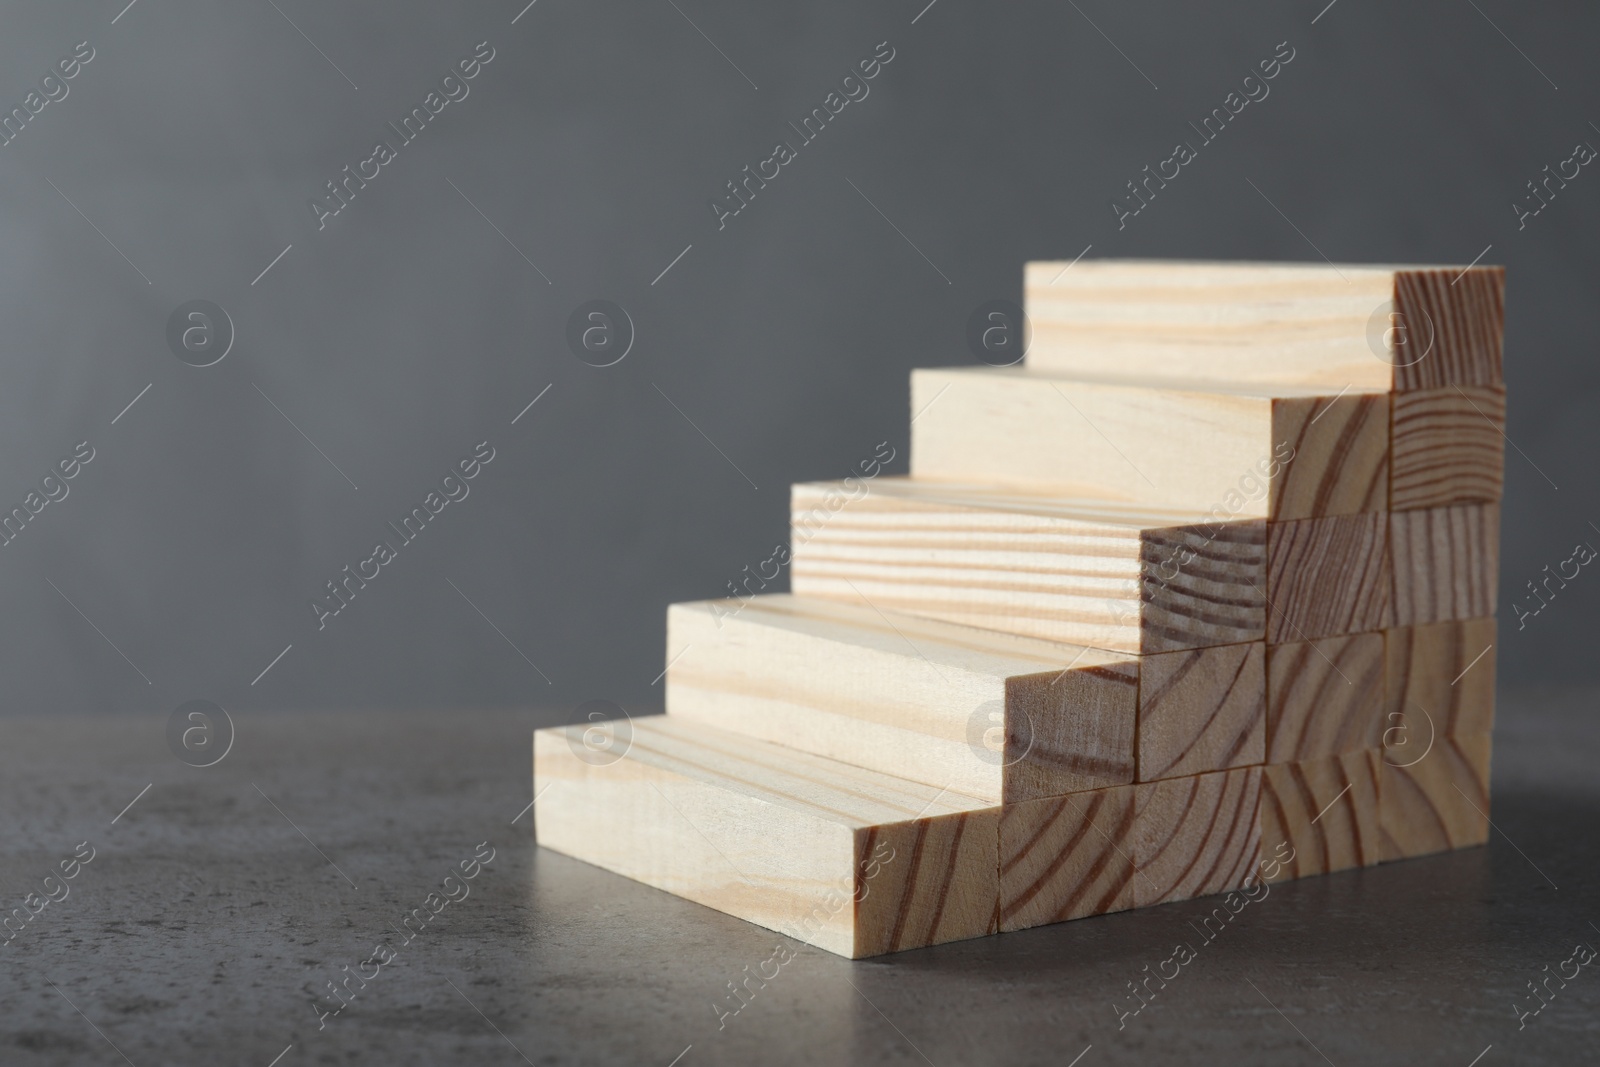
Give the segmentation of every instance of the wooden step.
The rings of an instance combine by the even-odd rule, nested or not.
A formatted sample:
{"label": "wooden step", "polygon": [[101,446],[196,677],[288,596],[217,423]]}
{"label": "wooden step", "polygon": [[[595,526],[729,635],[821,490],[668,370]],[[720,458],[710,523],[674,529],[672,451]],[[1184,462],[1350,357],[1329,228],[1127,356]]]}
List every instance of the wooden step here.
{"label": "wooden step", "polygon": [[1265,646],[1259,642],[1139,656],[1055,643],[926,619],[861,604],[790,595],[674,605],[669,611],[667,712],[702,723],[999,803],[1051,797],[1098,787],[1177,777],[1262,763],[1266,744]]}
{"label": "wooden step", "polygon": [[1339,389],[1405,390],[1502,384],[1503,267],[1412,266],[1114,260],[1085,260],[1077,263],[1033,262],[1025,266],[1025,309],[1033,330],[1027,365],[1050,373],[1136,375],[1154,381],[1179,378],[1237,380]]}
{"label": "wooden step", "polygon": [[1102,648],[1146,653],[1261,640],[1266,627],[1266,523],[1262,520],[1084,502],[983,484],[962,485],[881,476],[868,484],[841,482],[798,484],[792,488],[791,585],[796,593],[854,601],[969,625]]}
{"label": "wooden step", "polygon": [[995,482],[1110,503],[1190,509],[1224,516],[1284,520],[1385,510],[1388,506],[1390,401],[1388,393],[1262,385],[1226,386],[1220,383],[1154,385],[1131,379],[1077,380],[1049,376],[1023,368],[918,369],[912,373],[911,476],[946,482]]}
{"label": "wooden step", "polygon": [[533,743],[536,836],[543,846],[844,956],[858,958],[994,933],[998,895],[998,809],[978,799],[714,729],[673,716],[649,716],[616,723],[606,744],[585,743],[592,724],[535,731]]}

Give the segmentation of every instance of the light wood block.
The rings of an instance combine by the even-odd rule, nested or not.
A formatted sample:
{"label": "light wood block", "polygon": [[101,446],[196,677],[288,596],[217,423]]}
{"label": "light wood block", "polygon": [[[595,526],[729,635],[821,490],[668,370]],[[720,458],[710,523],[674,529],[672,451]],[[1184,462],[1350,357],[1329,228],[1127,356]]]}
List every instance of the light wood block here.
{"label": "light wood block", "polygon": [[[1386,748],[1381,758],[1379,794],[1380,862],[1385,862],[1486,843],[1489,830],[1490,735],[1484,733],[1461,736],[1438,735],[1422,758],[1410,756],[1413,745]],[[1396,765],[1409,760],[1409,766]]]}
{"label": "light wood block", "polygon": [[1320,387],[1335,392],[1344,387],[1403,390],[1456,385],[1501,384],[1504,270],[1500,267],[1407,266],[1085,260],[1070,266],[1064,262],[1030,262],[1025,269],[1025,302],[1033,333],[1026,365],[1048,372],[1081,375],[1127,374],[1148,378],[1210,378]]}
{"label": "light wood block", "polygon": [[1389,549],[1389,516],[1379,512],[1270,523],[1267,532],[1267,641],[1275,644],[1381,630],[1392,623],[1393,564]]}
{"label": "light wood block", "polygon": [[627,744],[598,757],[583,746],[583,725],[534,732],[535,832],[540,845],[853,959],[993,933],[998,897],[999,809],[954,793],[664,716],[631,719]]}
{"label": "light wood block", "polygon": [[1134,786],[1121,786],[1005,806],[1000,815],[1000,890],[999,929],[1004,932],[1132,908],[1134,872],[1131,854],[1134,819]]}
{"label": "light wood block", "polygon": [[1253,767],[1136,785],[1133,861],[1138,873],[1134,879],[1134,905],[1140,907],[1201,896],[1246,886],[1254,876],[1260,840],[1259,812],[1262,768]]}
{"label": "light wood block", "polygon": [[1137,781],[1146,782],[1263,763],[1265,756],[1266,720],[1265,644],[1256,643],[1151,655],[1141,661],[1137,745]]}
{"label": "light wood block", "polygon": [[1132,655],[1053,643],[818,598],[773,594],[756,598],[673,605],[669,610],[666,706],[668,714],[1000,804],[1133,781],[1135,716],[1140,660]]}
{"label": "light wood block", "polygon": [[865,495],[844,483],[799,484],[792,488],[792,588],[796,593],[855,601],[969,625],[1102,648],[1145,653],[1259,640],[1265,633],[1265,521],[1095,504],[996,488],[883,477],[873,481]]}
{"label": "light wood block", "polygon": [[1484,385],[1421,390],[1396,394],[1392,399],[1390,509],[1396,511],[1474,502],[1499,502],[1502,494],[1504,462],[1505,389],[1500,386]]}
{"label": "light wood block", "polygon": [[1280,843],[1292,848],[1293,859],[1264,866],[1266,881],[1279,881],[1373,865],[1379,862],[1378,795],[1380,762],[1378,750],[1372,749],[1302,761],[1268,765],[1264,768],[1260,809],[1262,858],[1277,857]]}
{"label": "light wood block", "polygon": [[1220,385],[1155,387],[1136,381],[1085,381],[1046,377],[1022,368],[919,369],[912,374],[912,477],[947,482],[996,482],[1113,503],[1208,510],[1220,507],[1233,517],[1287,519],[1383,510],[1388,504],[1389,395],[1351,390],[1341,396],[1285,387]]}
{"label": "light wood block", "polygon": [[1385,718],[1385,636],[1380,632],[1277,645],[1267,647],[1267,763],[1285,764],[1379,748],[1389,720]]}
{"label": "light wood block", "polygon": [[1484,503],[1392,513],[1390,517],[1390,542],[1393,561],[1393,625],[1400,626],[1491,616],[1496,612],[1499,539],[1499,506]]}
{"label": "light wood block", "polygon": [[[1385,636],[1388,675],[1385,723],[1418,722],[1425,718],[1437,732],[1451,737],[1491,733],[1493,727],[1496,672],[1495,660],[1496,622],[1492,617],[1390,629]],[[1393,761],[1405,762],[1402,756],[1391,754]]]}

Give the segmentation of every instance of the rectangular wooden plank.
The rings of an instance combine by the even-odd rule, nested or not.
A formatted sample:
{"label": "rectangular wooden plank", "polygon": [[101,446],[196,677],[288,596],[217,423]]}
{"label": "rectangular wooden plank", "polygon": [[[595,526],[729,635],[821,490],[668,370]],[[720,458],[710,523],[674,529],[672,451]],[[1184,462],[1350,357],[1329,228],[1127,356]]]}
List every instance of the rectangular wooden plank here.
{"label": "rectangular wooden plank", "polygon": [[1379,631],[1392,624],[1393,563],[1389,547],[1389,517],[1381,512],[1269,523],[1267,526],[1267,640],[1271,643],[1299,642],[1330,636]]}
{"label": "rectangular wooden plank", "polygon": [[1390,542],[1393,561],[1393,626],[1410,626],[1441,621],[1491,616],[1496,612],[1499,544],[1499,506],[1490,504],[1471,504],[1391,513],[1390,518]]}
{"label": "rectangular wooden plank", "polygon": [[1496,675],[1495,655],[1496,623],[1492,617],[1396,628],[1386,632],[1387,680],[1385,724],[1413,723],[1421,731],[1425,720],[1431,730],[1449,736],[1488,734],[1493,729]]}
{"label": "rectangular wooden plank", "polygon": [[1265,644],[1257,643],[1156,654],[1144,657],[1139,665],[1140,673],[1137,748],[1137,781],[1146,782],[1263,763],[1265,756],[1266,722]]}
{"label": "rectangular wooden plank", "polygon": [[1285,764],[1380,748],[1386,720],[1386,641],[1383,633],[1371,633],[1268,646],[1266,655],[1267,689],[1267,724],[1266,761],[1270,764]]}
{"label": "rectangular wooden plank", "polygon": [[1260,838],[1258,814],[1263,769],[1258,766],[1136,785],[1133,863],[1138,873],[1134,879],[1134,905],[1140,907],[1212,894],[1247,886],[1255,876]]}
{"label": "rectangular wooden plank", "polygon": [[1420,390],[1395,394],[1392,399],[1390,509],[1396,511],[1477,502],[1497,503],[1502,496],[1504,461],[1505,388],[1501,386],[1479,385]]}
{"label": "rectangular wooden plank", "polygon": [[1156,380],[1176,378],[1240,380],[1341,389],[1407,390],[1446,386],[1501,385],[1504,271],[1501,267],[1400,266],[1281,263],[1084,260],[1075,264],[1035,261],[1025,267],[1024,298],[1032,336],[1026,364],[1046,372],[1080,375],[1129,374]]}
{"label": "rectangular wooden plank", "polygon": [[649,716],[619,722],[611,746],[586,745],[587,724],[535,731],[533,744],[536,836],[540,845],[850,958],[858,958],[993,933],[998,899],[999,810],[976,799],[666,716]]}
{"label": "rectangular wooden plank", "polygon": [[1053,378],[1020,368],[917,369],[912,375],[912,477],[947,482],[994,482],[1112,503],[1208,510],[1221,507],[1235,516],[1284,520],[1382,510],[1388,505],[1389,395],[1348,390],[1343,395],[1264,385],[1229,387],[1219,384],[1155,387],[1144,382]]}
{"label": "rectangular wooden plank", "polygon": [[1131,853],[1134,818],[1134,786],[1119,786],[1004,806],[1000,816],[999,930],[1005,932],[1132,908],[1134,872]]}
{"label": "rectangular wooden plank", "polygon": [[1094,647],[1145,653],[1259,640],[1265,633],[1265,521],[1233,518],[1221,507],[1210,515],[1112,506],[980,485],[963,485],[880,477],[866,491],[838,482],[794,485],[792,492],[792,588],[796,593],[861,602],[953,622]]}
{"label": "rectangular wooden plank", "polygon": [[1133,781],[1138,656],[1048,642],[880,610],[875,606],[788,595],[766,595],[743,602],[732,600],[673,605],[668,612],[667,714],[992,801],[1014,802]]}
{"label": "rectangular wooden plank", "polygon": [[1417,746],[1408,742],[1404,747],[1388,746],[1381,755],[1379,794],[1380,862],[1386,862],[1486,843],[1489,830],[1489,786],[1491,739],[1488,733],[1455,736],[1439,734],[1420,758],[1411,754]]}
{"label": "rectangular wooden plank", "polygon": [[1300,761],[1269,764],[1264,768],[1260,809],[1262,856],[1280,860],[1264,867],[1266,881],[1280,881],[1376,864],[1379,860],[1378,797],[1380,760],[1376,748]]}

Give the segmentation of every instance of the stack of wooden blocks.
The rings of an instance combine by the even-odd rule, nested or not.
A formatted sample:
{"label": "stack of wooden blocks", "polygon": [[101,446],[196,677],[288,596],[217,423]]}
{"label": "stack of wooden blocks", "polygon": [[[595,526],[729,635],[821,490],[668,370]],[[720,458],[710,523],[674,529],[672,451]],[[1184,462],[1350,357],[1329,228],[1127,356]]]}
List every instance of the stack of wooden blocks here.
{"label": "stack of wooden blocks", "polygon": [[870,461],[851,480],[793,487],[792,595],[742,595],[669,609],[665,715],[537,731],[533,747],[539,844],[852,958],[891,952],[1480,844],[1486,841],[1504,408],[1501,269],[1086,261],[1028,264],[1024,290],[1033,335],[1025,365],[914,371],[910,477],[880,477]]}

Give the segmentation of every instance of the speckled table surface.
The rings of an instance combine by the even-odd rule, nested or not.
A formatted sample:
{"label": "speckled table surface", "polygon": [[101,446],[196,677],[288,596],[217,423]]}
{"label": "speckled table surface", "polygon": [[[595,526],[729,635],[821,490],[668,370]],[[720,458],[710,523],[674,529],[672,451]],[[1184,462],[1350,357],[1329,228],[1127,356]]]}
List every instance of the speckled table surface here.
{"label": "speckled table surface", "polygon": [[[1087,1067],[1109,1064],[1574,1064],[1600,1061],[1600,973],[1568,963],[1580,942],[1599,946],[1600,698],[1593,693],[1502,694],[1494,764],[1494,832],[1489,847],[1282,885],[1246,911],[1135,1016],[1126,986],[1195,935],[1189,924],[1210,906],[1189,902],[852,963],[536,847],[530,831],[529,730],[566,717],[533,712],[260,714],[237,720],[234,748],[214,767],[188,768],[167,750],[165,718],[59,716],[0,720],[0,888],[9,909],[53,897],[0,950],[0,1064],[567,1064],[1040,1064]],[[780,942],[796,954],[737,1014],[728,1014],[727,983],[768,960]],[[326,984],[354,973],[342,1008]],[[419,932],[403,924],[414,908],[432,916]],[[45,881],[65,861],[73,879]],[[444,882],[464,862],[475,877]]]}

